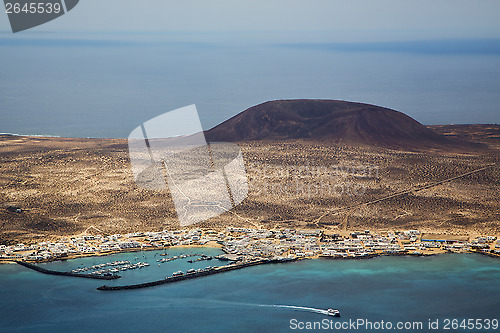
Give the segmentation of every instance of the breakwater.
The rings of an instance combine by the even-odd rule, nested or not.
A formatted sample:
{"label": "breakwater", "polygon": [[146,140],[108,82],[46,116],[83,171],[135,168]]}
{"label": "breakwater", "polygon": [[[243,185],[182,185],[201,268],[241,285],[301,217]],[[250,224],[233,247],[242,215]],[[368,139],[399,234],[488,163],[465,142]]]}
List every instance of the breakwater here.
{"label": "breakwater", "polygon": [[249,262],[241,263],[235,263],[218,267],[214,267],[180,275],[173,275],[160,280],[138,284],[118,286],[108,286],[104,285],[97,288],[97,290],[106,291],[112,291],[144,288],[191,279],[235,270],[258,265],[265,264],[289,262],[297,260],[295,259],[262,259]]}
{"label": "breakwater", "polygon": [[50,270],[46,269],[34,264],[29,263],[22,261],[16,261],[16,263],[20,265],[39,272],[44,274],[64,276],[95,279],[107,280],[111,280],[120,278],[120,275],[98,275],[79,273],[69,272],[65,272]]}

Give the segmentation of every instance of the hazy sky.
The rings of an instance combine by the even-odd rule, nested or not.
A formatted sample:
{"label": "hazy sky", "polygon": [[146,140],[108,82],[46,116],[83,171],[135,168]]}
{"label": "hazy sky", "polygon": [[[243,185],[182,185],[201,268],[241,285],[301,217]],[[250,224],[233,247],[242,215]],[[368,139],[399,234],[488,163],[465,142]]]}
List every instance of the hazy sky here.
{"label": "hazy sky", "polygon": [[[30,31],[121,31],[125,32],[148,31],[226,31],[230,32],[245,31],[280,31],[285,32],[324,31],[337,32],[340,39],[349,38],[374,40],[467,37],[500,37],[500,1],[496,0],[416,0],[253,0],[249,1],[237,0],[99,0],[80,0],[78,6],[66,15]],[[4,13],[0,18],[0,30],[5,31],[11,30]]]}

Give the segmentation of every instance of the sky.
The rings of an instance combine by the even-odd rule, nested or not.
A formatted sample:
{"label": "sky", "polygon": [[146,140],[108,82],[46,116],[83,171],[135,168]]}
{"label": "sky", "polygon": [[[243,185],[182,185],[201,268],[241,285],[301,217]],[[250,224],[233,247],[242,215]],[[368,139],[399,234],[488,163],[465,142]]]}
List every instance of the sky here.
{"label": "sky", "polygon": [[[81,0],[71,12],[60,18],[30,31],[72,31],[155,32],[192,31],[215,32],[260,32],[264,31],[287,32],[328,31],[337,33],[337,39],[402,40],[409,39],[491,37],[500,37],[500,21],[497,16],[500,11],[500,1],[494,0],[467,1],[463,0],[322,0],[264,0],[239,1],[229,0],[187,0],[181,1],[159,0]],[[0,15],[0,31],[9,31],[9,26],[6,15]]]}

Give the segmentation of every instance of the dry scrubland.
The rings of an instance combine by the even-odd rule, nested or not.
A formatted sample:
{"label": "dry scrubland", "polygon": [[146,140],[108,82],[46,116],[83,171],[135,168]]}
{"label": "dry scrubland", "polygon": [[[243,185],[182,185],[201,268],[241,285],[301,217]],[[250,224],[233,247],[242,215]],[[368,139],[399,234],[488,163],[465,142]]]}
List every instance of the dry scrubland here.
{"label": "dry scrubland", "polygon": [[[203,223],[198,226],[216,228],[228,225],[240,226],[329,228],[333,230],[354,229],[401,229],[418,228],[422,230],[457,233],[500,233],[500,173],[497,166],[439,185],[418,191],[413,191],[368,205],[359,205],[405,190],[414,189],[466,173],[500,161],[500,125],[462,127],[444,126],[432,128],[446,135],[464,137],[490,145],[491,150],[478,152],[454,150],[414,151],[410,152],[364,146],[350,147],[324,142],[300,141],[246,142],[240,143],[244,155],[250,187],[249,197],[233,211]],[[179,228],[171,198],[167,192],[140,189],[134,184],[125,140],[47,138],[0,136],[0,245],[41,238],[48,239],[53,235],[67,235],[81,233],[92,225],[105,234]],[[19,213],[7,211],[8,206],[19,207],[24,211]]]}

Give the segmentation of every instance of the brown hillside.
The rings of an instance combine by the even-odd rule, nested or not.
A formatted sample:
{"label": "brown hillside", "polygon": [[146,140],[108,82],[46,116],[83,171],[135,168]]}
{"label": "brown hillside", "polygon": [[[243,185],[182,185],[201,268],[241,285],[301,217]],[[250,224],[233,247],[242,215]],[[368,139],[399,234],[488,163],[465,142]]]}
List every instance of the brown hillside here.
{"label": "brown hillside", "polygon": [[211,129],[206,132],[207,141],[243,141],[266,140],[305,139],[323,140],[348,144],[374,145],[388,147],[402,147],[406,148],[447,146],[452,145],[465,144],[443,136],[426,127],[410,117],[400,112],[386,108],[368,104],[333,100],[281,100],[266,102],[250,108]]}

